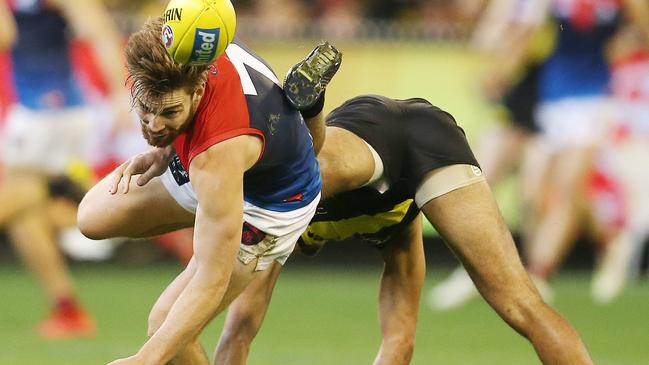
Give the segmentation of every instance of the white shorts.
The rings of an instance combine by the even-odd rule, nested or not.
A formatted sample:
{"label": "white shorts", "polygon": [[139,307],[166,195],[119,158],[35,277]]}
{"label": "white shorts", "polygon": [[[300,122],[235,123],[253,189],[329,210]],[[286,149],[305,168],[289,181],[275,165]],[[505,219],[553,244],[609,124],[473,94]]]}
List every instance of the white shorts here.
{"label": "white shorts", "polygon": [[51,174],[63,174],[70,163],[76,160],[86,161],[88,157],[88,137],[91,132],[91,125],[94,113],[90,107],[81,107],[42,111],[31,110],[19,105],[15,105],[10,108],[6,118],[6,123],[2,135],[0,159],[5,166],[33,169]]}
{"label": "white shorts", "polygon": [[591,97],[567,98],[561,100],[541,103],[536,112],[536,118],[542,133],[543,138],[555,149],[559,149],[574,146],[591,146],[599,143],[610,129],[615,117],[615,110],[610,98],[603,96],[595,96]]}
{"label": "white shorts", "polygon": [[[259,242],[253,245],[241,243],[238,258],[245,265],[257,258],[256,271],[262,271],[275,261],[283,265],[292,252],[299,237],[305,231],[315,212],[320,199],[319,193],[314,200],[306,206],[292,211],[282,212],[267,210],[244,201],[244,221],[265,233],[265,237]],[[195,215],[198,205],[197,197],[190,182],[180,185],[175,180],[169,168],[161,177],[161,181],[167,190],[180,206]]]}

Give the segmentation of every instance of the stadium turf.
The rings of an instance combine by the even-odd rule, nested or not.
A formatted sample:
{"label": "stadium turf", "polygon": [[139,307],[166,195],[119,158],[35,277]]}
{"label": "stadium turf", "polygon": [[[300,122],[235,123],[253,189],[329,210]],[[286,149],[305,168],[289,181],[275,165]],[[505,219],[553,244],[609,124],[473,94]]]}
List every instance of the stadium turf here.
{"label": "stadium turf", "polygon": [[[144,340],[147,313],[158,294],[179,270],[172,264],[137,268],[104,265],[74,267],[74,275],[83,300],[99,321],[99,333],[92,339],[47,342],[36,338],[34,330],[37,321],[44,313],[43,296],[30,276],[18,265],[0,267],[2,294],[0,304],[0,365],[74,365],[103,364],[115,358],[132,354]],[[370,364],[380,342],[376,313],[376,295],[379,267],[371,267],[361,271],[289,265],[280,279],[268,317],[253,347],[249,365],[323,365]],[[539,363],[529,345],[501,322],[482,301],[475,301],[465,307],[446,313],[431,312],[425,307],[421,309],[413,364],[425,365],[434,364],[514,364],[519,365]],[[588,296],[588,276],[584,273],[563,274],[557,281],[557,306],[581,332],[597,363],[603,365],[636,365],[649,364],[648,329],[649,285],[645,282],[632,287],[613,305],[603,307],[593,305]],[[208,327],[201,340],[212,350],[219,332],[221,320]],[[444,273],[436,272],[428,275],[426,289],[438,281]]]}

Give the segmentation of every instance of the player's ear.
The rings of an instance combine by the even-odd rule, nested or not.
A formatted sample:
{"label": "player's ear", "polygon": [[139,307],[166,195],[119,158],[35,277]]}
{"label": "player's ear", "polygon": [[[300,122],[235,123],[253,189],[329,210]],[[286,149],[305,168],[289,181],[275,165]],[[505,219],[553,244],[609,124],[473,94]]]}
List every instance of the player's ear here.
{"label": "player's ear", "polygon": [[201,99],[205,92],[205,88],[206,82],[201,82],[201,84],[195,89],[193,94],[193,98],[196,98]]}

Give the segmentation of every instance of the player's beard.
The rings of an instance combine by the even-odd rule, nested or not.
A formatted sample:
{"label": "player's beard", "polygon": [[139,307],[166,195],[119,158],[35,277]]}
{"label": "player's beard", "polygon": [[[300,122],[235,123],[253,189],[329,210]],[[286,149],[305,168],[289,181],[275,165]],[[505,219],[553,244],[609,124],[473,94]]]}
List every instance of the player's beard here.
{"label": "player's beard", "polygon": [[144,137],[148,144],[155,147],[159,147],[163,148],[169,146],[176,138],[180,134],[186,130],[192,122],[198,107],[198,103],[194,103],[191,108],[188,119],[178,128],[165,127],[162,133],[152,133],[149,129],[144,123],[140,122],[142,133]]}
{"label": "player's beard", "polygon": [[186,127],[181,127],[181,129],[174,129],[167,127],[162,131],[165,133],[153,134],[145,124],[141,122],[141,127],[142,133],[149,145],[156,147],[166,147],[170,145],[180,133],[186,129]]}

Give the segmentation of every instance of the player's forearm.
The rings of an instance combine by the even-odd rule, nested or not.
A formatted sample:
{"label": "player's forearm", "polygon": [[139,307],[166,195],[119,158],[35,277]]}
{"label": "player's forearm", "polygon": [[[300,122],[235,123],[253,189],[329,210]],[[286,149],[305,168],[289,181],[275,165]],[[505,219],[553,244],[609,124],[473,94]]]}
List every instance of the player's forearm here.
{"label": "player's forearm", "polygon": [[0,0],[0,23],[3,25],[0,28],[0,51],[4,51],[12,46],[16,39],[17,34],[16,25],[12,14],[5,0]]}
{"label": "player's forearm", "polygon": [[111,96],[124,99],[124,103],[128,103],[128,94],[125,87],[125,72],[123,54],[122,37],[108,11],[100,0],[85,0],[81,2],[73,2],[62,0],[57,0],[78,37],[89,42],[93,48],[99,65],[105,76],[110,90]]}
{"label": "player's forearm", "polygon": [[[194,257],[197,267],[196,272],[174,304],[162,325],[143,347],[137,355],[146,360],[144,364],[165,364],[198,335],[203,328],[216,312],[227,289],[236,259],[241,238],[242,204],[238,203],[235,208],[229,209],[235,214],[223,216],[213,215],[213,205],[199,206],[196,217],[194,236]],[[215,201],[214,196],[208,195],[211,199],[207,201]]]}
{"label": "player's forearm", "polygon": [[145,364],[158,365],[166,364],[187,345],[190,341],[194,340],[216,311],[226,290],[230,274],[222,271],[217,274],[209,272],[216,268],[199,268],[197,272],[173,306],[162,326],[145,344],[138,353]]}

